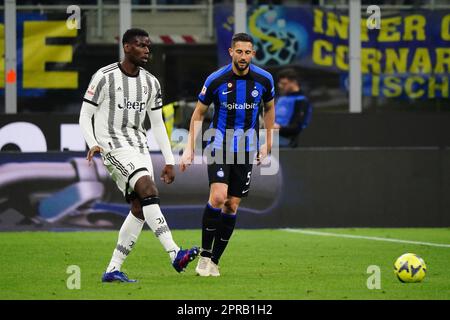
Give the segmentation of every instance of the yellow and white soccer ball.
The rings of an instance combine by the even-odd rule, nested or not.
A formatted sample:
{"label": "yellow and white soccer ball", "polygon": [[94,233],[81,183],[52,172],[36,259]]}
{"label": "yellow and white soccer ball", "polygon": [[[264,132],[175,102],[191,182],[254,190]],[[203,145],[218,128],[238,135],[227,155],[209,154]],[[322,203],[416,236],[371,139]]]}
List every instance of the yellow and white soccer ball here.
{"label": "yellow and white soccer ball", "polygon": [[417,255],[412,253],[405,253],[396,260],[394,264],[394,272],[400,281],[409,283],[414,282],[421,282],[425,277],[427,269],[426,265],[423,259]]}

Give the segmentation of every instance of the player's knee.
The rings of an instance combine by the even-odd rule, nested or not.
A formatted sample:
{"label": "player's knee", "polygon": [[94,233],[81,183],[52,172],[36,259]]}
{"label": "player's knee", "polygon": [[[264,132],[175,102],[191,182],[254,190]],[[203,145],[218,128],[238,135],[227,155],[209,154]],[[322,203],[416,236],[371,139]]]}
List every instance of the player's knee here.
{"label": "player's knee", "polygon": [[233,202],[234,201],[226,200],[224,204],[224,210],[223,208],[224,213],[233,214],[235,214],[237,212],[238,204]]}
{"label": "player's knee", "polygon": [[131,201],[131,210],[133,213],[137,212],[141,210],[141,207],[139,199],[136,199],[136,198]]}
{"label": "player's knee", "polygon": [[138,193],[139,198],[140,200],[151,197],[157,197],[159,196],[158,192],[156,188],[150,188],[152,187],[144,189],[142,191]]}
{"label": "player's knee", "polygon": [[142,207],[139,199],[134,199],[131,203],[131,211],[134,216],[139,219],[144,220],[145,220],[145,218],[143,214]]}
{"label": "player's knee", "polygon": [[155,185],[152,181],[149,176],[145,176],[138,180],[138,181],[135,185],[134,189],[138,196],[141,200],[149,197],[154,196],[158,197],[158,191]]}
{"label": "player's knee", "polygon": [[210,204],[215,208],[219,208],[223,206],[225,202],[226,198],[226,196],[219,193],[215,193],[210,196]]}
{"label": "player's knee", "polygon": [[142,208],[147,205],[158,204],[160,203],[158,191],[154,183],[149,176],[145,176],[139,179],[135,185],[135,189],[134,190],[137,195],[139,201],[139,205],[141,209]]}

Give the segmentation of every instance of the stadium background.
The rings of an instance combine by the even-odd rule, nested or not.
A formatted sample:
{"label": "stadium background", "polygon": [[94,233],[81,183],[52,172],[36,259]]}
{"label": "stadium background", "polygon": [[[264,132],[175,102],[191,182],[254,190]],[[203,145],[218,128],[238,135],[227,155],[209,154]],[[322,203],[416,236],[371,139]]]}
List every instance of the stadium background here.
{"label": "stadium background", "polygon": [[[367,30],[362,12],[362,34],[363,110],[360,114],[348,113],[348,13],[344,2],[331,4],[307,2],[300,4],[289,2],[269,6],[256,2],[248,4],[248,30],[256,40],[257,55],[255,61],[274,73],[287,65],[299,70],[303,88],[314,106],[313,122],[299,137],[300,148],[280,151],[280,171],[272,183],[254,182],[252,195],[244,205],[248,210],[239,221],[241,227],[314,227],[369,226],[389,227],[449,226],[450,162],[449,66],[450,12],[435,2],[435,8],[415,3],[408,7],[401,2],[383,7],[382,25],[386,28]],[[95,207],[95,201],[121,203],[120,196],[109,186],[109,193],[99,191],[98,197],[58,203],[71,194],[70,190],[84,178],[74,176],[55,188],[52,176],[38,179],[31,173],[24,177],[21,169],[10,169],[4,165],[13,162],[38,161],[55,162],[83,156],[85,146],[77,125],[80,100],[92,74],[100,67],[118,60],[118,5],[104,0],[100,11],[95,1],[81,3],[81,29],[67,29],[64,1],[33,7],[33,1],[18,2],[17,29],[17,80],[18,94],[17,115],[5,114],[4,98],[0,102],[3,112],[0,118],[1,170],[10,174],[22,172],[15,178],[2,173],[1,228],[54,226],[82,227],[117,226],[117,214],[127,214],[126,207],[91,211],[111,223],[74,224],[60,221],[44,210],[42,201],[51,206],[51,195],[55,197],[53,215],[72,215],[82,206]],[[153,43],[150,70],[161,80],[164,95],[166,122],[169,130],[187,127],[196,97],[206,76],[227,61],[227,49],[233,30],[233,3],[204,1],[174,4],[165,9],[148,9],[144,0],[132,6],[132,25],[148,29]],[[191,228],[196,226],[207,191],[205,178],[193,186],[180,174],[174,187],[179,195],[170,194],[171,189],[161,186],[164,197],[163,206],[199,205],[185,219],[173,219],[177,228]],[[254,206],[270,194],[272,198],[259,208]],[[88,170],[74,165],[67,170]],[[282,45],[272,50],[281,41]]]}
{"label": "stadium background", "polygon": [[[450,7],[446,1],[362,1],[361,15],[363,92],[361,113],[349,113],[348,70],[348,1],[303,0],[299,1],[248,1],[247,30],[256,39],[257,57],[255,61],[274,74],[286,66],[299,70],[302,86],[314,107],[311,125],[299,136],[299,148],[281,149],[275,161],[281,170],[275,175],[262,177],[256,169],[251,192],[240,211],[237,229],[274,228],[432,227],[449,228],[450,224],[450,115],[449,85],[450,53]],[[76,1],[81,6],[81,29],[68,30],[66,7],[74,1],[17,1],[17,72],[13,77],[4,66],[4,7],[0,7],[0,71],[5,74],[0,80],[0,231],[118,230],[128,209],[100,162],[89,168],[84,160],[86,147],[78,127],[78,114],[83,94],[93,73],[99,68],[119,59],[118,1]],[[187,129],[197,95],[207,75],[228,61],[225,54],[233,29],[233,1],[142,1],[132,1],[132,25],[148,30],[152,43],[152,60],[147,68],[161,80],[163,92],[165,122],[170,133],[181,127]],[[164,186],[157,180],[162,200],[161,207],[173,229],[198,229],[208,190],[205,167],[195,166],[184,175],[178,172],[174,186]],[[8,81],[17,81],[17,114],[6,114],[3,88]],[[381,30],[367,30],[365,8],[371,4],[379,4],[382,11]],[[151,143],[156,175],[162,167],[162,158],[155,145]],[[438,241],[448,241],[448,229],[444,235]]]}

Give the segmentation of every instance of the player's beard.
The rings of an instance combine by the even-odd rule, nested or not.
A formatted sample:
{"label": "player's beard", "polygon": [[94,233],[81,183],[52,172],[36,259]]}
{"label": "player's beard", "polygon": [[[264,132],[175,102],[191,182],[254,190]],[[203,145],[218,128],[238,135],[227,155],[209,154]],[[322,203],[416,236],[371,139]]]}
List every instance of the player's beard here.
{"label": "player's beard", "polygon": [[144,68],[148,62],[149,60],[148,58],[147,62],[142,61],[141,58],[135,57],[134,56],[132,60],[133,64],[134,64],[138,67],[140,67]]}
{"label": "player's beard", "polygon": [[139,59],[137,59],[135,64],[140,67],[144,68],[147,63],[148,62],[145,62]]}
{"label": "player's beard", "polygon": [[237,70],[241,71],[245,71],[249,66],[249,62],[248,64],[245,60],[245,65],[246,66],[242,67],[239,65],[239,61],[235,61],[234,64],[237,69]]}

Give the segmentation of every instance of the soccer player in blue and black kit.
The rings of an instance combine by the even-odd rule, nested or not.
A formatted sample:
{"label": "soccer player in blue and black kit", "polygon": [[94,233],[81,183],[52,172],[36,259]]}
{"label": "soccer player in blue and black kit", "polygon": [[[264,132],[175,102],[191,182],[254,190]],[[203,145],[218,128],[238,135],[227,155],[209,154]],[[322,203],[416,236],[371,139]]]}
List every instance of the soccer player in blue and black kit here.
{"label": "soccer player in blue and black kit", "polygon": [[[214,161],[208,161],[208,173],[210,188],[209,200],[205,207],[202,222],[202,249],[196,271],[199,276],[220,276],[218,264],[231,236],[235,226],[237,210],[242,198],[248,196],[251,177],[253,159],[256,153],[257,165],[270,153],[272,142],[272,131],[274,124],[275,113],[274,106],[274,83],[271,74],[250,63],[255,54],[252,38],[248,34],[238,33],[233,36],[229,50],[233,62],[213,73],[208,77],[198,97],[198,101],[191,119],[188,144],[181,159],[180,168],[182,172],[193,162],[196,136],[199,130],[193,128],[200,128],[206,112],[210,104],[214,103],[214,113],[210,128],[215,130],[213,136],[208,142],[208,146]],[[264,107],[264,124],[267,131],[265,144],[260,147],[258,138],[259,130],[259,115]]]}

